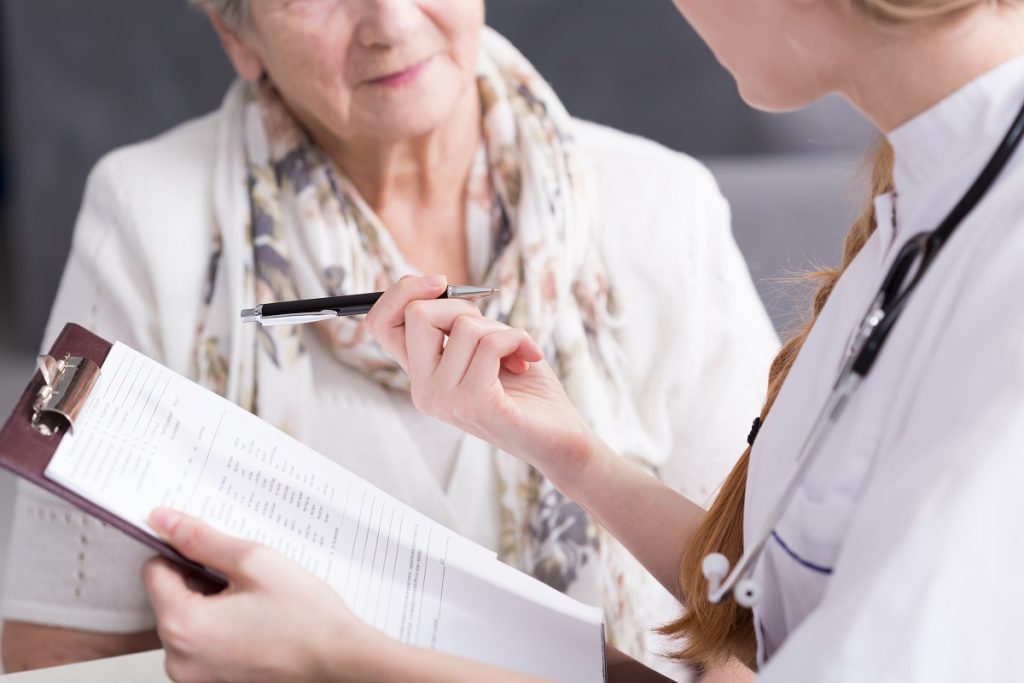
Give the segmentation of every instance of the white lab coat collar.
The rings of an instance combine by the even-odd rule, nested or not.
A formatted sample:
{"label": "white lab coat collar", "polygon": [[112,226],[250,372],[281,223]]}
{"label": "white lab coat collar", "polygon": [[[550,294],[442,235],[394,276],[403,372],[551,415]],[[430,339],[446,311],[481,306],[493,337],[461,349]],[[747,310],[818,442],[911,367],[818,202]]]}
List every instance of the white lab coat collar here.
{"label": "white lab coat collar", "polygon": [[[967,84],[929,109],[888,133],[887,137],[895,152],[894,181],[895,223],[892,227],[894,242],[901,243],[919,231],[935,229],[935,224],[952,209],[991,156],[1020,108],[1019,95],[1024,79],[1024,54],[999,66]],[[879,227],[887,226],[890,216],[880,216]],[[880,238],[887,242],[891,236],[883,233]],[[877,208],[890,208],[885,200]]]}

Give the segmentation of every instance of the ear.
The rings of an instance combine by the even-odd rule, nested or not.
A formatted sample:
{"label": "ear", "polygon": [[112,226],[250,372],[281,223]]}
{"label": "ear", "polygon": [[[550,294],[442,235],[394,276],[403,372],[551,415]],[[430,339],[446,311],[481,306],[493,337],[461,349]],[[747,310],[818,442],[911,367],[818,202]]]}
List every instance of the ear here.
{"label": "ear", "polygon": [[264,67],[258,54],[242,35],[226,26],[220,14],[212,10],[208,10],[207,15],[239,77],[244,80],[254,82],[259,80],[264,75]]}

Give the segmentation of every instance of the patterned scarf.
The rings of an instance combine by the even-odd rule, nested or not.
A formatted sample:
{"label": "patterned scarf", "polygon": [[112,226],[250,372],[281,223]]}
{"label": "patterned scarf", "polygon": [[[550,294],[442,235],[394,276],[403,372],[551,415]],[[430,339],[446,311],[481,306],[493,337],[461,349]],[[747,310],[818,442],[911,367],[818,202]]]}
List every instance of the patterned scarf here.
{"label": "patterned scarf", "polygon": [[[222,143],[215,172],[215,201],[220,229],[210,262],[206,314],[198,332],[199,381],[291,434],[304,434],[302,401],[282,399],[310,395],[314,373],[302,336],[316,330],[335,358],[387,386],[407,392],[409,379],[365,332],[360,318],[346,318],[309,327],[237,326],[237,310],[255,303],[382,290],[413,269],[402,255],[388,231],[345,176],[307,137],[269,84],[235,86],[225,102]],[[483,283],[502,290],[484,306],[486,316],[527,330],[541,345],[578,409],[611,445],[641,461],[651,451],[624,375],[624,359],[614,336],[615,304],[605,268],[595,243],[594,194],[574,148],[571,119],[553,92],[522,55],[493,31],[484,30],[477,83],[482,111],[483,144],[468,184],[467,230],[471,241],[487,250],[488,265]],[[500,558],[584,602],[605,606],[610,641],[639,656],[652,619],[643,618],[653,582],[633,558],[579,508],[523,462],[489,447],[501,490]]]}

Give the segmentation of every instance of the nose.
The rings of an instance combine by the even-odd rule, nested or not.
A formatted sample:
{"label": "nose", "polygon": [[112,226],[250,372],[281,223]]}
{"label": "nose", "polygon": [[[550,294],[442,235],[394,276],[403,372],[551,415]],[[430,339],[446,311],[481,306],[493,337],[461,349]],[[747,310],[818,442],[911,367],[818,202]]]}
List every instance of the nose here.
{"label": "nose", "polygon": [[389,47],[405,42],[417,23],[418,12],[414,0],[362,0],[362,14],[356,34],[356,38],[363,47]]}

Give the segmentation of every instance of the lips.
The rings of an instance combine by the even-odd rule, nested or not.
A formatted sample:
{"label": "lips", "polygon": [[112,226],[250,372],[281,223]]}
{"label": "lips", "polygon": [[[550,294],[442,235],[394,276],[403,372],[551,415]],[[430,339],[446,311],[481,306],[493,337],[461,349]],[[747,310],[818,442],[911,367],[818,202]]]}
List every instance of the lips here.
{"label": "lips", "polygon": [[397,87],[411,83],[417,78],[431,61],[432,57],[429,57],[398,71],[392,72],[380,77],[369,79],[365,82],[371,85],[389,87]]}

